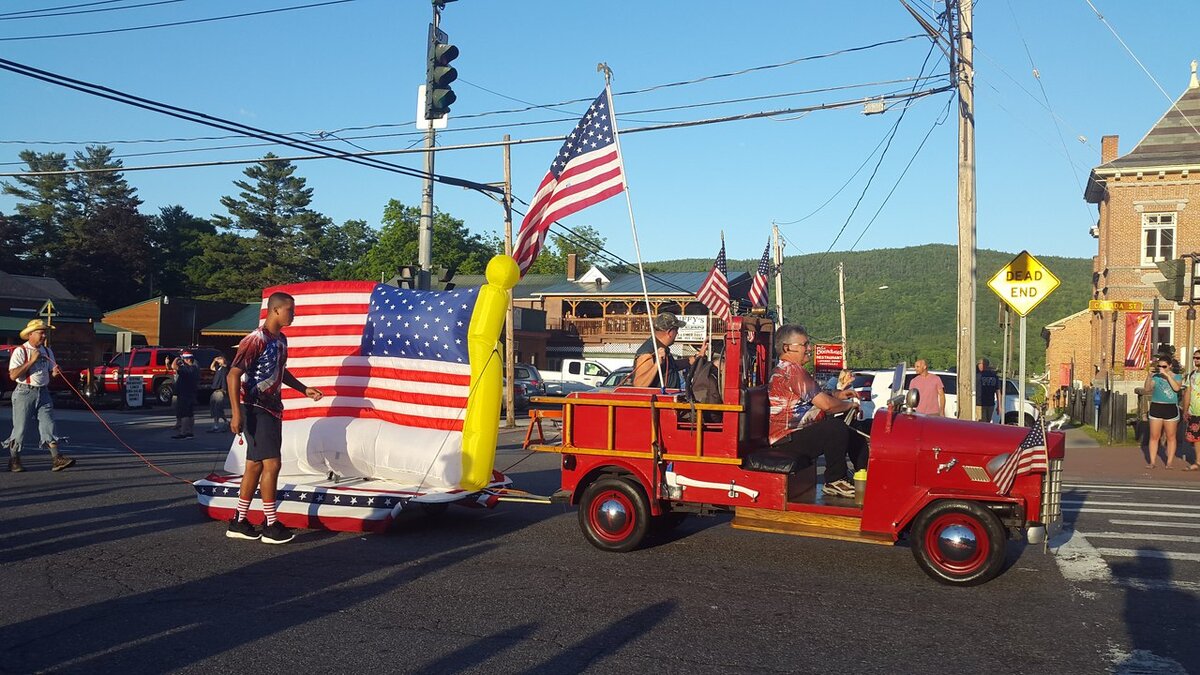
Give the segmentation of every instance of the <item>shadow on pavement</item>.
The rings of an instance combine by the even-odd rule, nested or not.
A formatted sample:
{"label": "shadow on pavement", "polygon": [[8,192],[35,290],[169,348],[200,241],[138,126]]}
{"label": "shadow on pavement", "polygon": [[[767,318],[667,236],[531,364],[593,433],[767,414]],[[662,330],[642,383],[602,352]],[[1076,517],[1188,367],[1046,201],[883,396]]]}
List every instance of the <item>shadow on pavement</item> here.
{"label": "shadow on pavement", "polygon": [[1196,639],[1195,631],[1200,622],[1200,602],[1195,595],[1171,586],[1172,564],[1163,551],[1153,547],[1140,547],[1132,562],[1111,564],[1112,573],[1126,584],[1124,618],[1133,652],[1115,665],[1118,675],[1148,673],[1183,673],[1200,665],[1200,644]]}

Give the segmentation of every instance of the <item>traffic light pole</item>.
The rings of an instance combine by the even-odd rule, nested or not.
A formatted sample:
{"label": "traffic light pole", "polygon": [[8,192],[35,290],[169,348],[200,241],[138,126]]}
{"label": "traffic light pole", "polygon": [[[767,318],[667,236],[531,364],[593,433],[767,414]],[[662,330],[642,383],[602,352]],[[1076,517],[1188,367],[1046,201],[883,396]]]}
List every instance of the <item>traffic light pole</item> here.
{"label": "traffic light pole", "polygon": [[420,268],[416,282],[416,287],[421,290],[431,290],[432,260],[433,230],[433,196],[434,182],[432,177],[435,169],[435,132],[431,124],[426,131],[425,142],[426,151],[424,165],[425,176],[423,182],[421,209],[419,224],[419,241],[418,263]]}

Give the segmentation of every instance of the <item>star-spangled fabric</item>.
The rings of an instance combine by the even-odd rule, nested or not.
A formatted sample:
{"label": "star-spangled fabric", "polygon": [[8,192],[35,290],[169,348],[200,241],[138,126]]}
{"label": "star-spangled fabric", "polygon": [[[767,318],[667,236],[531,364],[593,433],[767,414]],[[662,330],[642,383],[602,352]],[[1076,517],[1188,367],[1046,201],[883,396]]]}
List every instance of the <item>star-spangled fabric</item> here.
{"label": "star-spangled fabric", "polygon": [[568,135],[531,201],[531,205],[521,224],[513,249],[522,277],[533,264],[542,247],[549,228],[555,221],[620,193],[625,189],[622,165],[617,146],[613,114],[609,109],[607,92],[602,92],[591,105],[574,130]]}
{"label": "star-spangled fabric", "polygon": [[759,307],[767,307],[767,299],[768,279],[770,272],[770,263],[769,259],[770,247],[769,241],[757,268],[748,296],[752,306]]}
{"label": "star-spangled fabric", "polygon": [[1031,428],[1015,452],[1011,454],[994,477],[993,481],[997,488],[997,494],[1004,495],[1008,494],[1017,476],[1038,472],[1046,472],[1048,467],[1048,454],[1046,444],[1044,424],[1039,422]]}
{"label": "star-spangled fabric", "polygon": [[[322,390],[323,398],[316,402],[289,387],[283,387],[283,474],[323,474],[331,470],[341,475],[411,481],[414,474],[428,485],[456,485],[461,473],[462,432],[470,383],[467,331],[479,288],[432,291],[401,289],[384,284],[360,282],[309,282],[266,289],[264,296],[279,290],[295,297],[296,319],[282,331],[287,337],[287,368],[302,384]],[[237,458],[226,463],[227,470],[238,472]],[[265,300],[260,314],[265,319]]]}
{"label": "star-spangled fabric", "polygon": [[697,293],[697,299],[707,307],[712,314],[727,321],[731,318],[731,309],[728,288],[725,246],[723,239],[721,247],[712,269]]}

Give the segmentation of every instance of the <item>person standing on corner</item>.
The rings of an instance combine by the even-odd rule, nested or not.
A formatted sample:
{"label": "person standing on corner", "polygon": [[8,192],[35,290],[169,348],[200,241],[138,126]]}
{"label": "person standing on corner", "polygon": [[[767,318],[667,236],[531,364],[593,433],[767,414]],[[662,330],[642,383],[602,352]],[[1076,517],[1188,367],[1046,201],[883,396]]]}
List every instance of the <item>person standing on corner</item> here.
{"label": "person standing on corner", "polygon": [[928,362],[924,359],[916,359],[914,366],[916,373],[909,385],[909,389],[916,389],[919,393],[919,400],[915,412],[933,416],[945,416],[945,399],[944,386],[941,378],[937,375],[929,373]]}
{"label": "person standing on corner", "polygon": [[218,355],[211,361],[210,368],[213,372],[212,389],[209,403],[212,426],[208,432],[213,433],[223,431],[228,424],[225,411],[225,402],[227,397],[228,385],[227,381],[228,367],[224,355]]}
{"label": "person standing on corner", "polygon": [[[240,488],[236,514],[228,526],[227,537],[252,540],[260,539],[267,544],[283,544],[293,540],[294,534],[276,519],[276,495],[281,459],[283,405],[281,395],[281,386],[285,384],[317,402],[324,396],[319,389],[305,386],[286,369],[287,341],[281,330],[293,323],[295,316],[295,300],[290,294],[276,292],[269,296],[263,325],[245,337],[240,343],[227,377],[228,389],[232,396],[230,431],[235,435],[242,434],[247,445],[245,467]],[[250,504],[257,488],[260,494],[265,522],[260,533],[247,519]]]}
{"label": "person standing on corner", "polygon": [[1000,399],[1002,388],[1002,384],[996,372],[990,368],[990,361],[986,358],[981,358],[978,362],[975,388],[976,392],[976,419],[981,422],[991,423]]}
{"label": "person standing on corner", "polygon": [[185,350],[175,364],[175,409],[178,433],[172,439],[188,439],[193,437],[194,423],[194,410],[199,384],[199,369],[195,362],[193,353]]}
{"label": "person standing on corner", "polygon": [[13,431],[4,444],[9,449],[10,457],[8,467],[10,472],[20,472],[24,470],[20,456],[26,424],[33,418],[37,417],[41,446],[48,449],[52,458],[51,471],[61,471],[73,465],[76,461],[59,452],[59,438],[55,433],[55,424],[52,412],[53,405],[49,389],[51,376],[63,376],[46,341],[46,332],[53,328],[38,318],[29,321],[19,334],[26,342],[16,347],[10,355],[8,376],[17,384],[11,395]]}

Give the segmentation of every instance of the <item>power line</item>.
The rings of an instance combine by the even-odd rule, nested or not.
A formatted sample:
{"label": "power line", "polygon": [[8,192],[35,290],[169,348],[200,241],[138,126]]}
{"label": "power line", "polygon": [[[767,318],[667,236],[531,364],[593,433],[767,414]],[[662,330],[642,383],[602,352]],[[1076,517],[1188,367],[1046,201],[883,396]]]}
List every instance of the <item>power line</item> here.
{"label": "power line", "polygon": [[329,0],[322,2],[250,12],[206,18],[146,25],[113,29],[68,33],[7,37],[0,38],[0,42],[7,41],[21,41],[110,34],[186,25],[205,23],[237,18],[264,15],[353,2],[356,0]]}
{"label": "power line", "polygon": [[[344,152],[332,151],[317,145],[322,152],[316,155],[281,157],[270,159],[258,158],[126,167],[111,169],[97,169],[42,172],[14,172],[0,173],[0,177],[10,177],[44,175],[67,175],[87,173],[121,172],[191,168],[259,163],[265,161],[303,161],[323,159],[345,159],[364,158],[413,153],[425,153],[425,149],[388,150],[365,152]],[[734,115],[629,128],[621,131],[623,135],[677,128],[682,128],[737,121],[775,117],[785,115],[822,110],[834,110],[860,106],[867,101],[878,101],[880,97],[870,97],[804,107],[746,113]],[[563,141],[565,136],[547,136],[534,138],[464,144],[437,147],[439,151],[473,149]],[[943,86],[937,88],[918,91],[906,94],[885,95],[884,100],[915,100],[951,90],[953,86]],[[435,174],[437,180],[473,189],[476,184]],[[0,58],[0,69],[4,69],[4,60]],[[392,165],[383,165],[395,168],[409,168]],[[248,133],[244,135],[262,138],[254,134]],[[496,188],[487,187],[490,193]]]}
{"label": "power line", "polygon": [[54,11],[64,9],[71,9],[79,7],[84,7],[109,4],[126,1],[124,0],[99,0],[99,1],[70,5],[46,8],[17,11],[0,14],[0,17],[5,17],[23,14],[36,13],[47,11]]}
{"label": "power line", "polygon": [[[38,18],[45,18],[116,11],[182,2],[186,0],[156,0],[156,1],[133,5],[85,10],[48,13],[28,13],[24,16],[20,16],[0,15],[0,21],[15,20]],[[30,10],[30,12],[52,12],[48,9],[46,10]]]}

